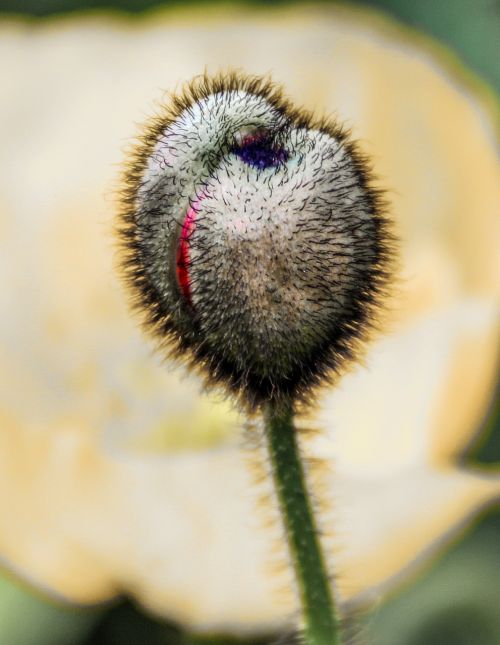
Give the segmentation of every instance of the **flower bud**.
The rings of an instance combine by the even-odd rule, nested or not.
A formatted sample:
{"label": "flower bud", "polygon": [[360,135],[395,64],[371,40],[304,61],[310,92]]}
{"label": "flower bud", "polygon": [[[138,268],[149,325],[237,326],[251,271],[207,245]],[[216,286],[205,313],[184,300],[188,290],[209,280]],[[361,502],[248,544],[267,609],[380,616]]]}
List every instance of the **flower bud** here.
{"label": "flower bud", "polygon": [[210,383],[224,383],[252,408],[268,400],[288,398],[304,400],[313,386],[337,373],[351,360],[373,327],[389,274],[392,240],[380,193],[373,188],[368,164],[344,129],[331,120],[316,121],[310,113],[295,109],[269,80],[231,74],[195,79],[148,124],[128,161],[122,198],[119,228],[125,277],[134,292],[135,305],[145,313],[145,324],[170,356],[182,356],[190,366],[203,373]]}

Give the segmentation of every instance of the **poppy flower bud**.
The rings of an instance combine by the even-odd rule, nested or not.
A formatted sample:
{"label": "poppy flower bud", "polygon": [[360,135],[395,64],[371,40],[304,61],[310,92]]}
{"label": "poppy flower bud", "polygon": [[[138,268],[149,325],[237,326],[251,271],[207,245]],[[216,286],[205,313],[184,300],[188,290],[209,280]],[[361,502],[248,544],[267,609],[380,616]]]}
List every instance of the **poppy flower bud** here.
{"label": "poppy flower bud", "polygon": [[140,142],[132,152],[126,170],[119,225],[125,276],[133,291],[136,306],[145,312],[145,323],[167,353],[184,357],[189,365],[202,372],[210,382],[224,383],[252,408],[270,399],[303,399],[317,383],[337,373],[351,359],[373,326],[389,272],[392,240],[379,192],[372,187],[368,164],[346,132],[332,120],[316,121],[310,113],[295,109],[269,80],[232,74],[196,79],[144,129]]}

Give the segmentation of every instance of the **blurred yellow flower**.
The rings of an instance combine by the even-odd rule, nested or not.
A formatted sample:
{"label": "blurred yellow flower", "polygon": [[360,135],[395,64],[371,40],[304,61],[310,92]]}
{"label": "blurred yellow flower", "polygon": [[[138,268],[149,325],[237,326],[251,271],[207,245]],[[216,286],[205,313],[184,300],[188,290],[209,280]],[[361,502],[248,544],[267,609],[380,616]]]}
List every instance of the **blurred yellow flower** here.
{"label": "blurred yellow flower", "polygon": [[288,623],[295,606],[287,570],[271,571],[275,533],[264,529],[255,508],[257,495],[238,438],[241,421],[229,405],[201,393],[197,381],[159,364],[129,314],[112,265],[113,179],[133,122],[142,120],[151,98],[200,72],[231,65],[259,75],[271,70],[297,103],[337,113],[362,141],[390,195],[402,241],[402,273],[392,311],[391,333],[374,345],[365,364],[347,376],[336,390],[324,393],[315,423],[324,430],[322,437],[304,441],[306,453],[332,459],[336,468],[325,476],[333,499],[336,582],[343,600],[358,603],[374,597],[454,529],[500,494],[500,475],[464,469],[458,459],[479,426],[493,393],[498,345],[498,181],[492,120],[482,100],[441,66],[430,49],[373,14],[324,7],[253,11],[228,8],[158,14],[136,23],[103,17],[53,20],[41,23],[6,22],[0,26],[0,68],[2,80],[0,172],[0,554],[7,566],[50,594],[81,603],[94,603],[127,591],[154,611],[198,628],[260,630]]}

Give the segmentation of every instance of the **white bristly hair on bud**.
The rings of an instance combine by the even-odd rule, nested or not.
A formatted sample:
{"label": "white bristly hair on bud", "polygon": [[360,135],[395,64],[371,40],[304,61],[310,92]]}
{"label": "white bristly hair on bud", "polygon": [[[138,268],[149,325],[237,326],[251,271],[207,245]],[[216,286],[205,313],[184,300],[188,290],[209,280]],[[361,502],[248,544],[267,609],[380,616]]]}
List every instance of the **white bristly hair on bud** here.
{"label": "white bristly hair on bud", "polygon": [[145,323],[169,355],[181,356],[211,383],[223,383],[252,410],[269,400],[308,401],[313,387],[339,373],[354,358],[374,327],[390,273],[393,241],[380,192],[373,188],[368,164],[345,130],[330,120],[316,120],[307,111],[294,109],[269,80],[232,73],[209,78],[205,75],[194,80],[144,128],[138,145],[133,149],[125,173],[119,227],[125,277],[133,291],[136,306],[145,313]]}

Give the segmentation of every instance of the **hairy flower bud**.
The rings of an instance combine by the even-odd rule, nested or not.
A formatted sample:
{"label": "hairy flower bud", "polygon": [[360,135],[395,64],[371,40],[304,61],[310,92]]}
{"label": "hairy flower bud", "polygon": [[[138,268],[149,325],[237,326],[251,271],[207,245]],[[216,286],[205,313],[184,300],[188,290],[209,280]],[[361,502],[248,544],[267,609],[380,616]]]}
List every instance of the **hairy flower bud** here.
{"label": "hairy flower bud", "polygon": [[253,408],[268,399],[288,397],[303,399],[313,386],[338,371],[353,357],[373,326],[389,273],[392,241],[379,192],[372,187],[368,165],[345,130],[331,120],[316,121],[310,113],[295,109],[269,80],[230,74],[194,79],[145,129],[137,147],[133,150],[126,169],[119,228],[125,276],[135,295],[135,304],[145,312],[145,323],[170,355],[181,355],[212,382],[223,382]]}

